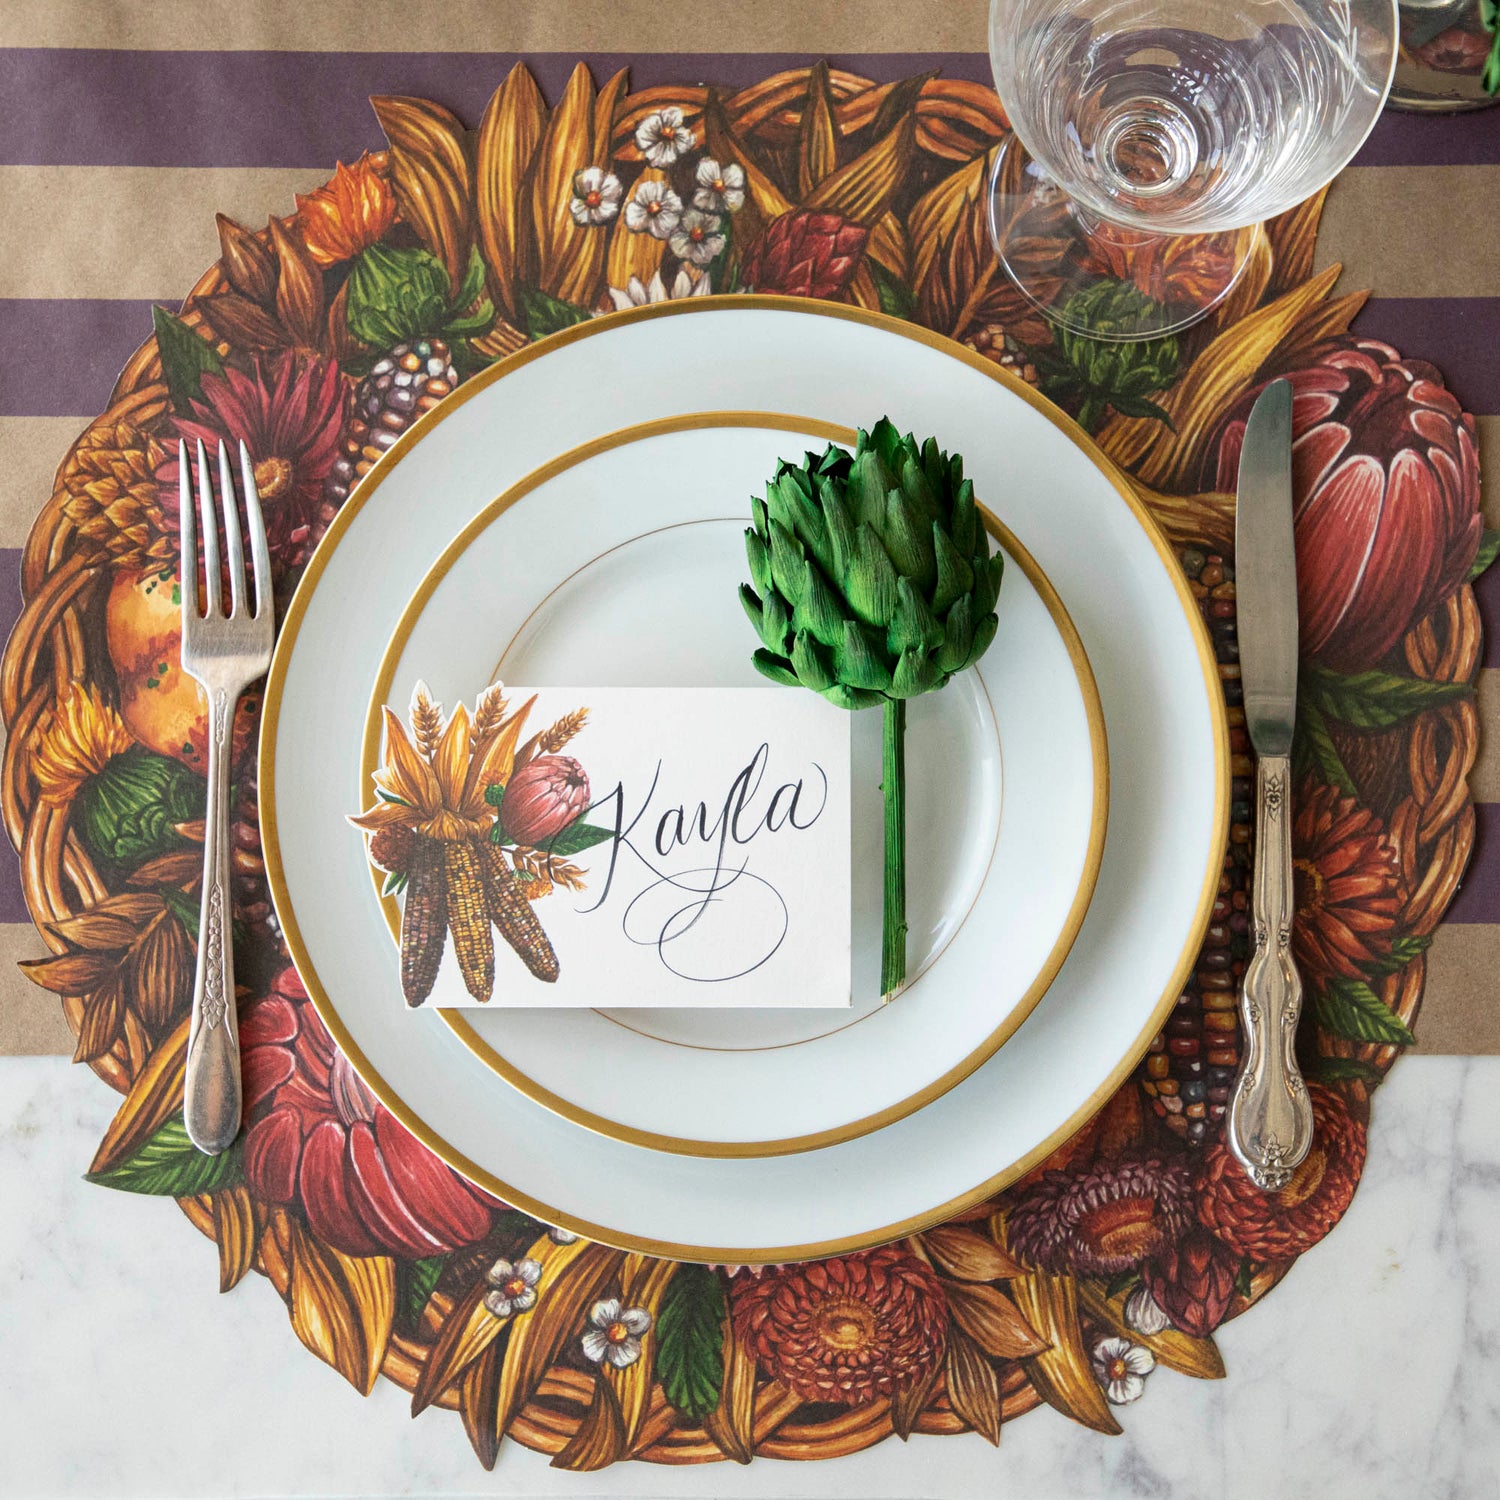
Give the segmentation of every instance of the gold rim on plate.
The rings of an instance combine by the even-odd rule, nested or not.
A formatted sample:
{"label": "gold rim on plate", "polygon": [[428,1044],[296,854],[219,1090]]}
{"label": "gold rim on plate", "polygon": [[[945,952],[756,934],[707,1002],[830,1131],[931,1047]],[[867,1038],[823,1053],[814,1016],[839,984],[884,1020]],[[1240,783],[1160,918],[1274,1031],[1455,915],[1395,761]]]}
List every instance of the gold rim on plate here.
{"label": "gold rim on plate", "polygon": [[[746,1141],[715,1141],[645,1130],[596,1113],[556,1093],[517,1066],[476,1031],[463,1010],[438,1009],[439,1017],[486,1066],[530,1099],[578,1125],[624,1143],[676,1154],[710,1158],[761,1158],[798,1153],[852,1140],[908,1116],[956,1086],[998,1051],[1035,1008],[1057,975],[1081,928],[1098,879],[1107,827],[1109,770],[1103,713],[1094,676],[1079,636],[1057,592],[1038,563],[1003,523],[981,504],[984,524],[1036,589],[1064,643],[1075,672],[1087,719],[1093,768],[1091,825],[1080,880],[1056,941],[1032,981],[1005,1019],[966,1056],[916,1091],[882,1109],[836,1126],[796,1136]],[[382,720],[401,654],[432,596],[459,559],[509,508],[548,482],[603,453],[645,440],[678,432],[730,428],[766,429],[852,446],[857,436],[852,429],[813,418],[768,412],[698,412],[634,424],[570,449],[516,482],[477,513],[446,548],[413,593],[389,641],[377,671],[364,733],[359,785],[367,787],[378,764]],[[392,940],[400,943],[400,908],[394,897],[380,894],[381,879],[371,874]],[[908,989],[939,960],[957,930],[911,980]],[[834,1034],[879,1013],[871,1012],[823,1034]]]}
{"label": "gold rim on plate", "polygon": [[[898,1239],[932,1226],[1001,1191],[1041,1161],[1086,1123],[1126,1078],[1160,1028],[1192,970],[1216,894],[1229,827],[1229,753],[1227,720],[1217,668],[1206,626],[1169,546],[1128,482],[1098,446],[1071,419],[1025,383],[979,355],[930,330],[862,308],[783,296],[735,294],[648,305],[573,326],[480,372],[408,429],[343,504],[316,550],[288,608],[266,683],[259,760],[263,852],[268,880],[289,951],[313,1003],[333,1039],[377,1098],[412,1134],[452,1168],[521,1211],[591,1239],[658,1257],[758,1265],[823,1258]],[[311,961],[289,900],[280,850],[275,797],[275,742],[288,666],[312,595],[342,537],[385,478],[425,435],[471,398],[510,373],[554,351],[628,324],[707,311],[782,311],[853,322],[931,347],[1001,385],[1059,429],[1108,480],[1164,563],[1196,645],[1206,688],[1214,742],[1216,807],[1209,859],[1187,941],[1148,1021],[1117,1064],[1070,1117],[1031,1150],[965,1192],[900,1221],[830,1240],[768,1247],[722,1247],[663,1241],[618,1231],[547,1204],[488,1172],[431,1129],[373,1067],[339,1018]]]}

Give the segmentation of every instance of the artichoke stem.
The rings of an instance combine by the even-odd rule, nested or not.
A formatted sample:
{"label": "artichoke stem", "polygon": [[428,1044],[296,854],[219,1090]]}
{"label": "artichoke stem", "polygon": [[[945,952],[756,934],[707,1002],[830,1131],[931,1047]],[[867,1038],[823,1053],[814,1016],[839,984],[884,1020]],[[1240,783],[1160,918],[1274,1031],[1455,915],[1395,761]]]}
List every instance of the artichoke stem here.
{"label": "artichoke stem", "polygon": [[902,986],[906,977],[905,788],[904,736],[906,709],[905,700],[886,698],[883,710],[882,788],[884,803],[884,903],[882,960],[882,995],[888,1001]]}

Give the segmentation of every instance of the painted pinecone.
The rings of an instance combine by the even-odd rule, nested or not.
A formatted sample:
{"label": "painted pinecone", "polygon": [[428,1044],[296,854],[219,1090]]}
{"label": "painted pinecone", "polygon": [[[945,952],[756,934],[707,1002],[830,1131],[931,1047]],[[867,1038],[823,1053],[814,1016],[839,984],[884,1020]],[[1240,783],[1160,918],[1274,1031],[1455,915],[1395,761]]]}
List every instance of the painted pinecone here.
{"label": "painted pinecone", "polygon": [[747,250],[741,269],[741,280],[747,289],[758,292],[831,299],[849,285],[863,255],[869,236],[868,229],[830,211],[799,209],[784,214],[773,220]]}
{"label": "painted pinecone", "polygon": [[1231,823],[1230,840],[1210,920],[1195,970],[1138,1071],[1140,1083],[1156,1114],[1191,1146],[1200,1146],[1218,1138],[1242,1049],[1237,995],[1249,953],[1249,892],[1253,764],[1245,722],[1239,671],[1233,568],[1220,556],[1185,547],[1178,554],[1209,629],[1226,698],[1231,750]]}
{"label": "painted pinecone", "polygon": [[357,483],[418,418],[455,390],[459,382],[448,345],[440,339],[423,339],[395,345],[377,361],[359,386],[340,440],[338,456],[325,484],[325,497],[335,508],[342,504]]}
{"label": "painted pinecone", "polygon": [[100,545],[122,565],[141,567],[172,562],[179,551],[175,531],[169,529],[161,511],[156,473],[166,454],[156,439],[138,430],[129,420],[98,423],[83,434],[63,465],[59,481],[64,494],[61,507],[83,536]]}
{"label": "painted pinecone", "polygon": [[998,628],[994,610],[1003,571],[1003,554],[992,554],[960,457],[946,455],[931,437],[921,446],[883,419],[868,433],[860,430],[854,454],[831,444],[822,455],[807,454],[803,465],[783,461],[764,498],[752,500],[754,523],[745,536],[753,587],[741,586],[742,603],[763,644],[755,653],[756,667],[775,682],[811,688],[839,707],[855,710],[936,690],[982,655]]}

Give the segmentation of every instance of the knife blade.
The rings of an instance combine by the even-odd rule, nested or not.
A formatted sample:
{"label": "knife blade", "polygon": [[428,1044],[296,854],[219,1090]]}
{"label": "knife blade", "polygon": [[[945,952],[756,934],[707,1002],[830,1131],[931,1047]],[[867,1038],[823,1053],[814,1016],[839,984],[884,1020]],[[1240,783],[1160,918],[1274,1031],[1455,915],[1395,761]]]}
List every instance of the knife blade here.
{"label": "knife blade", "polygon": [[1235,555],[1238,638],[1243,693],[1248,733],[1259,755],[1290,754],[1296,709],[1298,653],[1298,622],[1291,463],[1292,431],[1292,386],[1284,378],[1270,384],[1254,403],[1245,428],[1238,475]]}
{"label": "knife blade", "polygon": [[1298,650],[1298,616],[1292,488],[1292,388],[1287,380],[1277,380],[1258,396],[1246,424],[1240,461],[1236,527],[1236,609],[1244,710],[1256,760],[1256,846],[1251,888],[1252,951],[1239,1000],[1246,1048],[1227,1111],[1226,1132],[1231,1150],[1257,1185],[1269,1192],[1284,1188],[1310,1148],[1314,1123],[1310,1099],[1295,1058],[1295,1037],[1303,990],[1291,948],[1294,914],[1291,753],[1296,713]]}

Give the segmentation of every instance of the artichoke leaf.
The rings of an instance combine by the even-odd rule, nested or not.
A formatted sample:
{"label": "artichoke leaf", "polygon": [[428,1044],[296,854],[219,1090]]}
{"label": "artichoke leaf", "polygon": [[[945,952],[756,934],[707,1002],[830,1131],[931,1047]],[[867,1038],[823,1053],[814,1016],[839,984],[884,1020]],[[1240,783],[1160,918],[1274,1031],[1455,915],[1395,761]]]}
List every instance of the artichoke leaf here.
{"label": "artichoke leaf", "polygon": [[895,479],[876,453],[866,451],[855,459],[849,477],[848,491],[856,524],[864,523],[879,531],[884,523],[886,508],[886,496],[895,485]]}
{"label": "artichoke leaf", "polygon": [[838,708],[852,711],[880,705],[885,701],[885,695],[876,691],[856,688],[840,683],[822,693],[823,698]]}
{"label": "artichoke leaf", "polygon": [[936,583],[931,607],[939,615],[945,615],[960,597],[968,594],[974,583],[974,575],[971,566],[940,527],[934,523],[932,534],[936,563]]}
{"label": "artichoke leaf", "polygon": [[749,585],[741,584],[739,590],[739,597],[743,607],[757,635],[763,638],[764,630],[764,611],[760,597]]}
{"label": "artichoke leaf", "polygon": [[944,638],[944,628],[939,624],[923,597],[906,579],[897,581],[897,602],[887,631],[886,644],[892,656],[898,657],[907,651],[928,652],[939,646]]}
{"label": "artichoke leaf", "polygon": [[816,564],[810,559],[805,562],[801,584],[801,595],[793,615],[793,626],[799,631],[808,630],[822,645],[832,648],[842,645],[846,615]]}
{"label": "artichoke leaf", "polygon": [[786,660],[765,649],[757,649],[752,658],[755,666],[764,676],[781,685],[790,686],[801,686],[800,681]]}
{"label": "artichoke leaf", "polygon": [[801,545],[784,525],[773,517],[769,529],[772,574],[775,586],[794,609],[800,599],[804,568],[805,554]]}
{"label": "artichoke leaf", "polygon": [[973,664],[981,657],[993,641],[998,627],[998,619],[994,613],[989,613],[980,619],[974,631],[973,641],[964,664],[965,667]]}
{"label": "artichoke leaf", "polygon": [[769,650],[784,656],[788,649],[788,642],[792,627],[792,619],[785,602],[779,594],[773,590],[766,594],[761,604],[761,618],[760,637]]}
{"label": "artichoke leaf", "polygon": [[981,547],[985,545],[976,506],[974,502],[972,481],[965,480],[955,489],[952,510],[948,530],[954,546],[962,555],[971,556]]}
{"label": "artichoke leaf", "polygon": [[937,494],[929,483],[914,449],[909,449],[904,453],[899,471],[900,484],[903,492],[911,503],[921,511],[929,523],[942,524],[942,509],[939,504]]}
{"label": "artichoke leaf", "polygon": [[829,543],[829,557],[826,564],[830,577],[841,578],[847,574],[854,550],[854,522],[834,483],[827,479],[820,479],[818,489],[824,524]]}
{"label": "artichoke leaf", "polygon": [[748,563],[755,590],[763,596],[772,591],[773,584],[770,554],[764,540],[754,529],[747,529],[745,533],[746,550]]}
{"label": "artichoke leaf", "polygon": [[916,649],[908,649],[902,653],[893,674],[890,696],[900,699],[914,698],[942,686],[947,679],[929,655]]}
{"label": "artichoke leaf", "polygon": [[890,559],[876,531],[867,523],[861,522],[856,529],[853,555],[845,580],[845,594],[855,615],[866,624],[883,629],[890,623],[897,601],[897,576]]}
{"label": "artichoke leaf", "polygon": [[840,682],[852,688],[885,692],[893,684],[891,671],[872,646],[863,629],[853,621],[845,621],[841,640],[834,648],[834,667]]}
{"label": "artichoke leaf", "polygon": [[821,693],[835,686],[837,681],[828,655],[807,631],[799,631],[794,638],[791,661],[798,679],[803,685]]}
{"label": "artichoke leaf", "polygon": [[881,531],[888,552],[899,575],[909,580],[923,593],[930,591],[938,574],[931,534],[936,527],[902,489],[891,489],[886,498],[885,523]]}
{"label": "artichoke leaf", "polygon": [[977,616],[994,611],[999,594],[1005,563],[1004,554],[998,551],[988,555],[977,551],[973,558],[974,582],[972,588]]}
{"label": "artichoke leaf", "polygon": [[946,618],[944,639],[936,654],[937,665],[941,670],[951,673],[962,669],[970,661],[976,626],[973,598],[966,592],[953,605]]}

